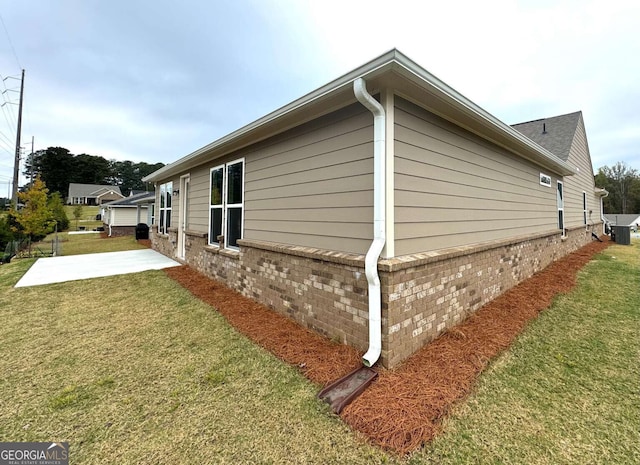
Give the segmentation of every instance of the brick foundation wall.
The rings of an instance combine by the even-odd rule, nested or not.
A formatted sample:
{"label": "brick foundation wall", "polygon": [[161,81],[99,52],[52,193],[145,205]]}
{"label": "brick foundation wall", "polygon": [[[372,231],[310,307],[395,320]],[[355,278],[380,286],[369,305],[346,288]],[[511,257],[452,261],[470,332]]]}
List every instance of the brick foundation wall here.
{"label": "brick foundation wall", "polygon": [[[494,298],[559,258],[591,241],[591,234],[582,227],[568,231],[564,239],[556,232],[467,247],[379,261],[382,301],[382,346],[381,363],[388,368],[396,366],[439,334],[456,324]],[[210,277],[222,281],[245,296],[256,300],[321,334],[364,351],[368,345],[368,286],[364,271],[364,256],[241,239],[239,252],[208,245],[206,233],[187,231],[185,263]],[[174,259],[177,240],[176,230],[160,236],[153,226],[151,236],[154,249]]]}
{"label": "brick foundation wall", "polygon": [[135,235],[136,227],[134,226],[111,226],[111,231],[108,225],[104,224],[105,231],[109,234],[110,230],[110,237],[117,237],[129,235]]}
{"label": "brick foundation wall", "polygon": [[420,254],[382,261],[379,268],[382,282],[383,332],[383,359],[386,366],[396,366],[420,348],[449,328],[454,326],[484,305],[520,282],[546,267],[551,263],[591,241],[591,232],[579,227],[568,231],[564,239],[557,233],[549,233],[468,247],[461,247],[433,253]]}

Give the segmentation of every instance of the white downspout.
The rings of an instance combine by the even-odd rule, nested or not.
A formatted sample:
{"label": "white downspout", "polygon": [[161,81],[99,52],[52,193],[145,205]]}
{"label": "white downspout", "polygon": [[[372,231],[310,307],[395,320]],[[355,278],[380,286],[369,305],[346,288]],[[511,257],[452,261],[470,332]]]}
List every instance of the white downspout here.
{"label": "white downspout", "polygon": [[603,224],[603,234],[606,234],[606,230],[605,226],[607,222],[604,216],[603,201],[603,199],[609,195],[609,192],[605,190],[604,189],[605,195],[601,195],[600,198],[600,204],[601,220]]}
{"label": "white downspout", "polygon": [[366,82],[361,77],[354,81],[354,93],[358,101],[374,115],[374,223],[373,240],[365,258],[365,272],[368,283],[369,339],[369,347],[363,358],[363,363],[369,367],[374,365],[380,357],[381,351],[381,299],[380,282],[377,270],[377,263],[386,241],[385,233],[385,113],[382,105],[366,91]]}

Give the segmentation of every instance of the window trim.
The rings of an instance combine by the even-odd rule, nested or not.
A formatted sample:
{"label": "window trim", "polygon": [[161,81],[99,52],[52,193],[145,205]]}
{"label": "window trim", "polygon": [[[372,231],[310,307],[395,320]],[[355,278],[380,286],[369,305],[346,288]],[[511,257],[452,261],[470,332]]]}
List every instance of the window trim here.
{"label": "window trim", "polygon": [[[221,164],[210,168],[209,173],[209,180],[208,221],[208,244],[212,246],[219,247],[219,242],[217,241],[217,237],[213,238],[211,236],[212,216],[212,212],[213,208],[222,210],[221,219],[222,224],[220,228],[221,234],[224,234],[224,206],[225,174],[225,165]],[[222,185],[222,197],[221,204],[215,206],[211,204],[212,177],[213,172],[218,170],[222,169],[223,180]]]}
{"label": "window trim", "polygon": [[[564,224],[565,226],[564,203],[565,194],[564,187],[564,183],[558,179],[557,184],[556,194],[557,206],[557,212],[558,210],[557,219],[558,227],[562,232],[562,237],[565,237],[565,231]],[[559,220],[562,215],[562,222]]]}
{"label": "window trim", "polygon": [[[243,157],[210,168],[209,173],[209,199],[208,203],[209,207],[208,218],[208,245],[219,248],[221,244],[217,241],[217,237],[211,238],[212,216],[212,212],[214,208],[222,210],[221,221],[221,233],[224,238],[223,248],[226,249],[238,251],[240,247],[234,246],[229,244],[228,226],[229,209],[240,208],[240,239],[244,238],[245,183],[246,169],[245,158]],[[229,166],[241,163],[242,172],[241,195],[241,203],[231,204],[228,203],[229,188],[229,181],[228,172]],[[218,206],[211,205],[212,173],[222,168],[223,181],[222,186],[223,193],[222,198],[222,203]]]}
{"label": "window trim", "polygon": [[171,197],[173,194],[173,181],[167,181],[169,182],[163,183],[159,186],[159,199],[158,205],[159,205],[157,217],[159,221],[157,225],[158,227],[158,233],[162,235],[168,235],[171,225],[167,226],[167,218],[171,219],[172,205],[172,201]]}
{"label": "window trim", "polygon": [[540,172],[539,177],[540,181],[540,185],[547,187],[551,187],[552,177],[544,173]]}
{"label": "window trim", "polygon": [[[225,164],[225,180],[224,185],[225,185],[223,226],[224,244],[225,248],[233,250],[239,250],[240,247],[229,245],[228,228],[228,212],[230,208],[240,208],[240,239],[244,238],[244,202],[245,166],[245,158],[241,158]],[[228,167],[231,165],[235,165],[241,163],[242,174],[241,193],[241,202],[238,204],[228,204],[228,198],[229,191],[228,188]]]}

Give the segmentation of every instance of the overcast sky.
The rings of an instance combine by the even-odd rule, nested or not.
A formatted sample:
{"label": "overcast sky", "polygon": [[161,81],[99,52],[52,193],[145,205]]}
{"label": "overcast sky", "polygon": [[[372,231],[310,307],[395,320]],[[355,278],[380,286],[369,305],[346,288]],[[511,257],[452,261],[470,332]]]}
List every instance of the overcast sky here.
{"label": "overcast sky", "polygon": [[259,0],[208,1],[122,0],[0,0],[0,73],[5,104],[0,119],[0,196],[6,195],[12,174],[18,92],[20,69],[26,69],[22,143],[30,153],[32,135],[37,149],[62,145],[75,154],[86,153],[121,160],[170,163],[359,66],[395,47],[490,113],[509,124],[583,110],[594,169],[622,161],[640,170],[640,2],[634,0],[439,1]]}

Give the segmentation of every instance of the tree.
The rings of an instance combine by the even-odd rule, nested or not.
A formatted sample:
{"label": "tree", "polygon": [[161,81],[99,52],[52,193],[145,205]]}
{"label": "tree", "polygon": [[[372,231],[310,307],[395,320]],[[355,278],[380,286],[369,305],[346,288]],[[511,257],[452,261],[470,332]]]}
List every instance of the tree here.
{"label": "tree", "polygon": [[68,189],[69,183],[99,184],[109,184],[120,187],[125,196],[131,190],[145,190],[147,186],[142,182],[142,178],[163,167],[164,163],[148,164],[144,162],[136,163],[129,161],[106,160],[104,157],[85,154],[74,155],[67,149],[60,147],[50,147],[45,150],[39,150],[27,157],[23,174],[31,179],[39,175],[52,192],[60,192],[64,200],[68,195]]}
{"label": "tree", "polygon": [[603,201],[604,209],[606,213],[617,213],[621,214],[632,213],[636,213],[640,211],[640,176],[637,170],[630,167],[625,162],[619,162],[611,167],[605,166],[600,168],[595,177],[596,186],[604,188],[610,193]]}
{"label": "tree", "polygon": [[68,187],[69,183],[73,177],[74,169],[74,157],[67,149],[59,147],[50,147],[45,150],[36,151],[26,162],[24,174],[28,177],[35,177],[39,176],[42,182],[44,182],[51,192],[60,192],[63,197],[68,196]]}
{"label": "tree", "polygon": [[58,232],[59,231],[67,230],[69,226],[69,221],[64,207],[64,203],[61,196],[59,192],[53,192],[49,197],[48,202],[48,206],[57,225]]}
{"label": "tree", "polygon": [[76,205],[73,210],[73,216],[75,220],[76,224],[76,231],[78,228],[78,222],[79,220],[82,216],[82,205]]}
{"label": "tree", "polygon": [[111,160],[111,168],[112,176],[110,180],[110,184],[120,186],[122,194],[127,195],[130,190],[148,190],[146,185],[142,182],[142,178],[163,167],[164,163],[158,163],[150,165],[144,162],[136,163],[129,161],[121,161]]}
{"label": "tree", "polygon": [[51,232],[55,223],[52,213],[48,206],[47,197],[48,190],[44,182],[38,176],[34,181],[32,187],[26,192],[22,193],[18,193],[18,201],[24,204],[21,210],[12,212],[18,224],[25,235],[29,236],[31,240],[37,240],[41,239]]}
{"label": "tree", "polygon": [[12,230],[11,230],[9,218],[6,216],[0,216],[0,258],[4,254],[6,246],[8,243],[14,240],[14,234]]}
{"label": "tree", "polygon": [[111,175],[111,169],[110,162],[103,157],[84,154],[74,155],[74,167],[72,175],[70,178],[71,182],[90,184],[107,184]]}

